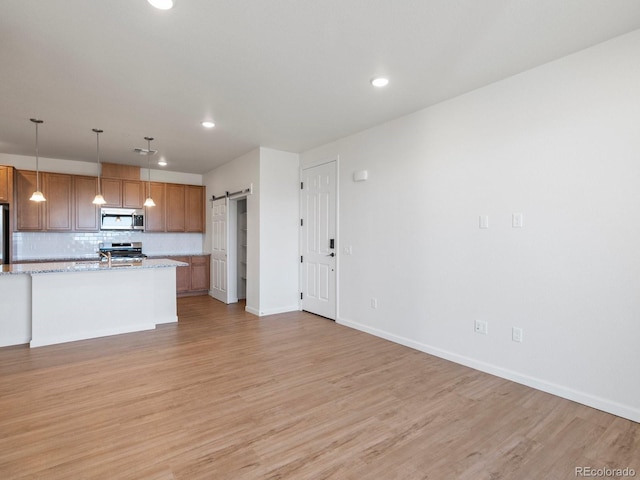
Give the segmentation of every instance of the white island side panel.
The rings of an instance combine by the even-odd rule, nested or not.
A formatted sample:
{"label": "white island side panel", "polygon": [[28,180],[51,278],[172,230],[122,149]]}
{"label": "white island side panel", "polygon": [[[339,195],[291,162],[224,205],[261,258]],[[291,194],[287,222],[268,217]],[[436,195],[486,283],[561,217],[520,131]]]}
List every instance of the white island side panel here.
{"label": "white island side panel", "polygon": [[170,268],[160,268],[154,269],[153,303],[152,304],[154,321],[156,325],[160,324],[173,323],[178,321],[177,313],[176,276],[176,267]]}
{"label": "white island side panel", "polygon": [[31,335],[31,277],[28,275],[0,275],[0,347],[30,343]]}
{"label": "white island side panel", "polygon": [[152,329],[159,323],[177,322],[175,295],[175,267],[142,269],[126,268],[120,270],[110,269],[106,271],[52,273],[32,275],[32,316],[31,347],[35,347],[78,340]]}

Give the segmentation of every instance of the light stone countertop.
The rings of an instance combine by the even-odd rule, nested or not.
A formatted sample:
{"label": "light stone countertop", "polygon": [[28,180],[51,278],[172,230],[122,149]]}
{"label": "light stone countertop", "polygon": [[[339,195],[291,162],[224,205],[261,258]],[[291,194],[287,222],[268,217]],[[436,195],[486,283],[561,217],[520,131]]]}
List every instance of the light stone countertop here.
{"label": "light stone countertop", "polygon": [[13,274],[40,274],[55,273],[86,272],[120,271],[125,270],[145,268],[162,268],[184,266],[188,266],[187,263],[166,259],[146,259],[137,261],[113,261],[110,268],[106,262],[90,261],[56,262],[32,263],[3,265],[1,267],[0,275]]}

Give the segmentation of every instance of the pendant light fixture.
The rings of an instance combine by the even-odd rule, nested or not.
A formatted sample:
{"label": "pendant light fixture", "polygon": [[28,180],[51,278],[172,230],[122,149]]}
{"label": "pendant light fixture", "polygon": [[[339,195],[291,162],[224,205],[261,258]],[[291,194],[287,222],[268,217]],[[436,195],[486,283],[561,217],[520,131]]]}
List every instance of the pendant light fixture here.
{"label": "pendant light fixture", "polygon": [[43,120],[32,118],[29,120],[34,123],[36,131],[35,141],[36,163],[36,190],[30,198],[31,201],[38,202],[42,202],[46,201],[46,199],[40,190],[39,179],[39,163],[38,140],[38,125],[43,123]]}
{"label": "pendant light fixture", "polygon": [[101,193],[101,163],[100,159],[99,138],[99,134],[104,132],[103,130],[95,128],[91,130],[96,133],[97,151],[98,175],[98,192],[95,197],[92,203],[96,205],[102,205],[106,203],[105,199]]}
{"label": "pendant light fixture", "polygon": [[150,143],[153,139],[153,137],[143,137],[148,142],[148,146],[147,150],[144,154],[147,156],[148,162],[148,196],[145,201],[143,205],[146,207],[152,207],[156,206],[156,205],[151,196],[150,183],[150,156],[156,153],[156,151],[150,149]]}

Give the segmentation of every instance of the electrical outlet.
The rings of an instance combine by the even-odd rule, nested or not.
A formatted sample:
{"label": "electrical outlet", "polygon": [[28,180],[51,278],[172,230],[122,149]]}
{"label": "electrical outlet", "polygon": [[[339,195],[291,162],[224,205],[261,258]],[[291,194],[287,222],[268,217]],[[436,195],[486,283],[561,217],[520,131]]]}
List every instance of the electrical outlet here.
{"label": "electrical outlet", "polygon": [[512,327],[512,340],[515,342],[522,343],[523,341],[523,329],[519,327]]}
{"label": "electrical outlet", "polygon": [[377,309],[378,305],[377,300],[376,298],[371,298],[371,308],[373,309]]}
{"label": "electrical outlet", "polygon": [[523,228],[523,214],[521,213],[513,213],[512,218],[512,227],[515,228]]}
{"label": "electrical outlet", "polygon": [[475,332],[480,334],[487,335],[488,333],[488,322],[480,320],[475,320],[474,326]]}

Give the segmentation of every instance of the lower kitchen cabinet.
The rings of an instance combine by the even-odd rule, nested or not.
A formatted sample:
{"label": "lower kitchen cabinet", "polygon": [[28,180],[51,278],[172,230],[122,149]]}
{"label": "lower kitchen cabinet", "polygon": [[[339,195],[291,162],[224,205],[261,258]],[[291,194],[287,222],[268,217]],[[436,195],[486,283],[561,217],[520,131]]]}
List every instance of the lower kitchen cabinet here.
{"label": "lower kitchen cabinet", "polygon": [[210,255],[199,255],[195,256],[176,256],[168,257],[169,259],[187,263],[189,263],[189,266],[176,268],[176,288],[178,296],[186,296],[207,294],[210,286]]}
{"label": "lower kitchen cabinet", "polygon": [[200,256],[191,256],[191,291],[200,292],[208,292],[210,285],[210,255],[204,255]]}
{"label": "lower kitchen cabinet", "polygon": [[184,294],[189,292],[191,288],[191,256],[177,256],[175,257],[168,257],[173,260],[190,264],[188,266],[178,267],[176,269],[176,286],[177,294]]}

